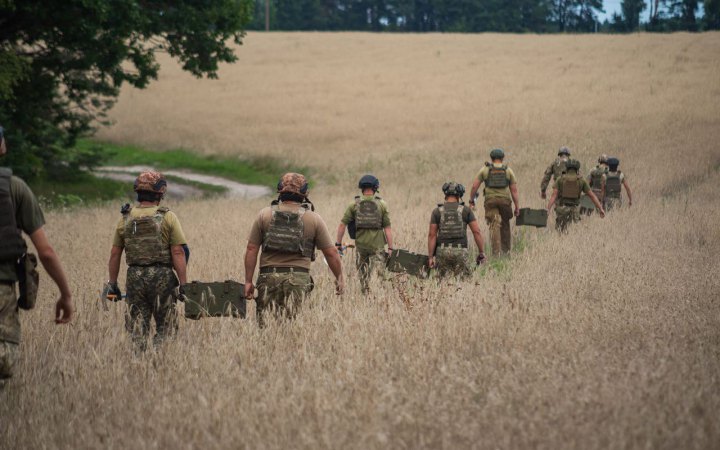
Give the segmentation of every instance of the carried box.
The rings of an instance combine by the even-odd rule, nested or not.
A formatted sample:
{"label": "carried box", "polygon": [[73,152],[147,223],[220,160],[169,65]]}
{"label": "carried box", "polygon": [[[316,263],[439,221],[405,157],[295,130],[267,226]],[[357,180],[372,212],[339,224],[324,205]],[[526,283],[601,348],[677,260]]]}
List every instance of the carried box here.
{"label": "carried box", "polygon": [[522,208],[519,215],[516,219],[516,225],[521,225],[539,227],[547,227],[548,214],[546,209],[540,209]]}
{"label": "carried box", "polygon": [[185,285],[185,295],[187,298],[185,302],[185,317],[191,319],[197,320],[203,317],[238,317],[245,318],[246,314],[246,300],[244,296],[244,284],[230,280],[222,282],[204,282],[194,281]]}
{"label": "carried box", "polygon": [[406,250],[398,249],[397,250],[393,250],[387,260],[387,269],[392,272],[401,273],[405,272],[405,273],[422,278],[426,278],[429,273],[429,260],[428,256],[415,253]]}

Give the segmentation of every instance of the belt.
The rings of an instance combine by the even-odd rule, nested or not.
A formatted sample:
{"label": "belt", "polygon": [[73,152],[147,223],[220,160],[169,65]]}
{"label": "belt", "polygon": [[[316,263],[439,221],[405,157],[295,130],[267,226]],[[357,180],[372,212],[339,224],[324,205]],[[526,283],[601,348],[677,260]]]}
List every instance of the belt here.
{"label": "belt", "polygon": [[467,245],[459,244],[440,244],[439,247],[442,248],[467,248]]}
{"label": "belt", "polygon": [[309,269],[304,268],[300,267],[277,267],[267,266],[269,267],[264,267],[260,269],[259,274],[276,273],[291,273],[295,272],[302,273],[309,273]]}
{"label": "belt", "polygon": [[0,280],[0,285],[15,286],[13,285],[17,282],[13,281]]}
{"label": "belt", "polygon": [[129,265],[129,267],[160,267],[173,268],[173,264],[161,263],[155,263],[153,264],[140,265],[138,264]]}

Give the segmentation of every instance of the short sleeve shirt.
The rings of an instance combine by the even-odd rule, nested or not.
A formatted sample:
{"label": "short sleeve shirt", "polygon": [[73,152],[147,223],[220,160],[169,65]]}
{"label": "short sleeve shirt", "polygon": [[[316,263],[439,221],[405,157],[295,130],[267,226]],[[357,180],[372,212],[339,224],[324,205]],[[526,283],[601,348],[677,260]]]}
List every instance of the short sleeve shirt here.
{"label": "short sleeve shirt", "polygon": [[[509,187],[503,188],[491,188],[485,187],[483,191],[486,199],[494,199],[498,198],[507,199],[511,199],[511,195]],[[476,174],[476,179],[482,183],[485,183],[488,178],[490,171],[490,167],[486,165]],[[516,184],[517,180],[512,169],[507,166],[506,173],[506,177],[510,185]],[[494,167],[502,167],[503,164],[492,163]]]}
{"label": "short sleeve shirt", "polygon": [[[386,242],[385,234],[383,229],[391,226],[388,204],[383,200],[378,198],[380,208],[382,215],[382,229],[378,230],[366,229],[359,229],[356,233],[355,245],[360,249],[374,251],[378,251],[384,249]],[[356,216],[357,204],[354,200],[346,209],[342,219],[342,223],[347,225],[354,221]],[[365,200],[372,199],[374,196],[362,196],[360,200]]]}
{"label": "short sleeve shirt", "polygon": [[[324,250],[334,246],[327,227],[322,218],[313,211],[306,211],[302,217],[304,229],[304,240],[312,241],[317,249]],[[309,269],[311,264],[311,258],[295,254],[262,250],[260,257],[260,267],[297,267]],[[248,242],[254,245],[262,246],[265,235],[269,229],[272,219],[272,207],[262,209],[252,226]],[[293,212],[303,207],[293,203],[279,203],[279,210]]]}
{"label": "short sleeve shirt", "polygon": [[[15,210],[14,213],[17,226],[21,230],[26,234],[30,235],[45,225],[44,215],[34,194],[24,181],[19,178],[12,176],[10,180],[10,192],[11,200]],[[13,282],[18,280],[17,279],[14,263],[8,264],[0,264],[0,280]]]}
{"label": "short sleeve shirt", "polygon": [[[183,245],[187,243],[182,227],[175,213],[171,211],[167,211],[164,216],[161,230],[164,243],[169,246],[178,245]],[[159,206],[134,206],[129,213],[132,218],[151,216],[157,213]],[[121,218],[117,224],[113,240],[113,245],[121,248],[125,247],[124,231],[125,225],[125,219]]]}
{"label": "short sleeve shirt", "polygon": [[[462,217],[465,227],[472,222],[477,220],[471,208],[467,206],[463,205]],[[441,215],[440,208],[436,207],[431,213],[430,224],[438,225],[439,227],[441,220]],[[468,243],[466,234],[463,238],[455,239],[449,239],[445,241],[441,242],[438,240],[437,244],[459,244],[467,247]]]}

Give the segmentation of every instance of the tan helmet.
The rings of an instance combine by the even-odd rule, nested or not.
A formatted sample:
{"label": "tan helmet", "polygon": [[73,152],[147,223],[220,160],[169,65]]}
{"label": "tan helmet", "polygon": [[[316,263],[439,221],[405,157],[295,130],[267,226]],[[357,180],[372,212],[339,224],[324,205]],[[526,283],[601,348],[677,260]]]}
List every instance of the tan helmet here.
{"label": "tan helmet", "polygon": [[167,182],[164,176],[160,172],[152,171],[145,171],[140,174],[135,181],[134,186],[134,191],[146,191],[161,194],[165,194],[167,189]]}
{"label": "tan helmet", "polygon": [[560,156],[568,156],[568,158],[571,154],[570,150],[567,146],[563,146],[559,149],[558,154]]}
{"label": "tan helmet", "polygon": [[290,172],[283,175],[280,179],[277,185],[277,193],[287,193],[298,194],[303,196],[307,196],[308,184],[304,175],[297,173]]}
{"label": "tan helmet", "polygon": [[602,164],[606,164],[608,159],[608,158],[607,154],[602,154],[598,159],[598,163]]}

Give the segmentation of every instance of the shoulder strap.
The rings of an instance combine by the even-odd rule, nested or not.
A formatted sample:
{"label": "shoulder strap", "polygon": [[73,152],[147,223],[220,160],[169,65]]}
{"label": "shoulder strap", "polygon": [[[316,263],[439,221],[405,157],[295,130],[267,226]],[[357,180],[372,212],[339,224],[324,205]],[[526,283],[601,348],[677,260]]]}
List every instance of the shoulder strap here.
{"label": "shoulder strap", "polygon": [[171,210],[167,207],[166,207],[162,206],[164,207],[159,207],[157,210],[157,212],[164,215],[166,213],[170,211]]}

